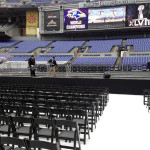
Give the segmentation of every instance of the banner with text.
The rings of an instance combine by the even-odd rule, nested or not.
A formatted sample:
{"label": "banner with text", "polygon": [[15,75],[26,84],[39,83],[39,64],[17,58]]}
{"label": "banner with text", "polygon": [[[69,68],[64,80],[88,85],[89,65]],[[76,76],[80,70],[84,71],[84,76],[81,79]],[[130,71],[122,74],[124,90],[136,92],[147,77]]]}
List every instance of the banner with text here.
{"label": "banner with text", "polygon": [[60,29],[60,12],[58,11],[46,11],[48,12],[44,12],[44,26],[45,26],[44,30],[47,31],[59,31]]}
{"label": "banner with text", "polygon": [[129,27],[141,27],[150,26],[150,4],[138,4],[136,5],[128,5],[127,8],[127,12],[126,21],[127,19],[126,26]]}
{"label": "banner with text", "polygon": [[64,30],[79,30],[88,29],[88,9],[68,9],[70,10],[65,10],[64,13]]}

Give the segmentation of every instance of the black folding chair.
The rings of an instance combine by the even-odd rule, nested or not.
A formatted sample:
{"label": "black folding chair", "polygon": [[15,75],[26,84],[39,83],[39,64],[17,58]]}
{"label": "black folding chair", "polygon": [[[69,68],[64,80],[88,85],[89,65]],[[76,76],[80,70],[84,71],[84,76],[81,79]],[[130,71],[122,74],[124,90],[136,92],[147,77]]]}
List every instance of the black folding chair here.
{"label": "black folding chair", "polygon": [[39,137],[44,137],[48,139],[51,138],[51,142],[53,143],[53,139],[55,134],[55,127],[54,120],[44,119],[40,118],[36,118],[33,120],[34,124],[33,122],[34,130],[34,138],[35,140],[39,140]]}
{"label": "black folding chair", "polygon": [[34,118],[39,118],[50,119],[50,109],[46,107],[35,107]]}
{"label": "black folding chair", "polygon": [[59,109],[55,108],[53,109],[51,109],[51,119],[60,120],[69,120],[69,117],[68,110],[64,109],[61,109],[57,108]]}
{"label": "black folding chair", "polygon": [[56,144],[45,141],[31,140],[25,140],[26,144],[26,150],[30,150],[38,148],[39,149],[55,150],[60,150],[60,146],[59,143],[54,143]]}
{"label": "black folding chair", "polygon": [[6,135],[10,136],[11,131],[10,120],[8,116],[0,116],[0,133],[2,134],[6,134]]}
{"label": "black folding chair", "polygon": [[14,117],[19,115],[19,107],[17,106],[6,105],[2,105],[3,113],[3,114],[7,116],[11,116]]}
{"label": "black folding chair", "polygon": [[[68,145],[69,146],[64,145],[60,145],[61,148],[64,148],[76,150],[78,149],[81,150],[80,138],[79,134],[78,123],[70,120],[56,120],[56,141],[60,143],[60,140],[66,140],[64,141],[70,140],[68,141],[73,141],[73,147]],[[76,145],[78,141],[78,146],[79,144],[78,148]]]}
{"label": "black folding chair", "polygon": [[11,149],[16,150],[26,150],[25,140],[24,139],[20,139],[13,137],[1,137],[0,135],[0,143],[1,149],[6,150],[13,150]]}
{"label": "black folding chair", "polygon": [[90,140],[89,124],[88,115],[87,111],[83,110],[76,109],[74,110],[69,110],[69,114],[71,118],[73,121],[77,121],[79,126],[80,133],[84,135],[84,138],[80,140],[83,141],[84,141],[84,144],[86,144],[86,136],[87,134]]}
{"label": "black folding chair", "polygon": [[32,138],[33,130],[33,120],[32,118],[18,117],[10,117],[11,125],[14,138],[15,137],[19,137],[19,135],[26,136],[28,136],[29,140],[30,139]]}
{"label": "black folding chair", "polygon": [[19,116],[25,117],[28,118],[33,118],[35,113],[35,108],[34,107],[20,106],[19,109]]}

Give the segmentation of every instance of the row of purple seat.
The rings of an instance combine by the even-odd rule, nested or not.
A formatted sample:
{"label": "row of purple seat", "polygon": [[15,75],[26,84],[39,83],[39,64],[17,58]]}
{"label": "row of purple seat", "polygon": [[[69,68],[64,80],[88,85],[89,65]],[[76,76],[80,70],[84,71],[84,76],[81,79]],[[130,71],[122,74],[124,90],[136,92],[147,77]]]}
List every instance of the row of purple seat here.
{"label": "row of purple seat", "polygon": [[9,59],[9,61],[26,61],[31,57],[28,55],[15,55],[15,56]]}
{"label": "row of purple seat", "polygon": [[117,57],[101,57],[95,58],[97,57],[89,58],[85,57],[87,58],[78,58],[71,64],[84,64],[82,65],[91,64],[109,64],[114,65],[117,59]]}
{"label": "row of purple seat", "polygon": [[73,55],[43,55],[42,55],[38,57],[37,56],[36,61],[46,61],[47,62],[48,61],[54,56],[56,61],[70,61],[73,57]]}
{"label": "row of purple seat", "polygon": [[[13,47],[12,46],[16,48],[15,50],[11,51],[11,53],[27,53],[31,52],[36,49],[39,48],[47,47],[52,41],[21,41],[23,42],[19,41],[1,41],[0,44],[0,48],[5,47],[5,48],[9,47]],[[69,52],[72,48],[77,47],[81,47],[84,43],[86,41],[58,41],[54,42],[51,46],[52,50],[48,53],[65,53]],[[17,44],[14,46],[12,45]],[[16,43],[20,42],[19,43],[19,44]]]}
{"label": "row of purple seat", "polygon": [[81,47],[84,43],[86,41],[55,41],[57,42],[53,43],[51,47],[52,47],[52,50],[48,53],[67,53],[68,52],[75,47]]}
{"label": "row of purple seat", "polygon": [[102,52],[106,53],[111,51],[109,50],[111,50],[113,46],[121,45],[122,41],[122,39],[116,39],[112,40],[94,40],[88,41],[90,42],[86,45],[88,46],[92,47],[91,48],[89,52],[90,53],[97,53]]}
{"label": "row of purple seat", "polygon": [[[23,41],[18,44],[15,43],[20,42],[18,41],[10,41],[6,42],[0,42],[0,47],[10,47],[16,44],[15,47],[17,48],[10,53],[27,53],[31,52],[36,49],[40,47],[46,47],[53,41]],[[122,40],[120,39],[118,40],[92,40],[86,45],[92,48],[90,50],[89,52],[91,53],[95,52],[96,53],[105,52],[109,52],[113,46],[117,45],[121,45]],[[51,44],[53,45],[50,46],[52,50],[48,52],[51,53],[67,53],[75,47],[82,47],[85,42],[86,41],[57,41]]]}
{"label": "row of purple seat", "polygon": [[122,64],[148,64],[146,63],[150,62],[150,57],[124,57],[122,61]]}
{"label": "row of purple seat", "polygon": [[[17,48],[10,53],[28,53],[40,47],[46,47],[53,41],[1,41],[0,43],[0,47],[10,47],[12,46]],[[114,39],[112,40],[90,40],[86,46],[90,47],[89,53],[99,53],[103,52],[105,53],[110,52],[110,51],[114,46],[118,46],[121,45],[122,41],[122,39]],[[86,41],[55,41],[57,42],[53,42],[51,46],[52,50],[48,52],[50,53],[67,53],[75,47],[82,47],[85,42]],[[135,39],[127,39],[126,45],[133,45],[134,47],[134,51],[150,51],[150,38],[139,38]],[[18,43],[20,44],[17,44]],[[16,46],[13,46],[14,45]]]}
{"label": "row of purple seat", "polygon": [[[70,61],[73,57],[73,55],[41,55],[43,56],[36,57],[36,59],[34,60],[39,61],[46,61],[46,62],[48,61],[53,57],[51,56],[55,56],[56,61]],[[8,60],[10,61],[27,61],[30,57],[30,55],[14,55],[13,57]],[[0,57],[1,59],[1,55]]]}
{"label": "row of purple seat", "polygon": [[16,49],[11,52],[12,53],[28,53],[40,47],[45,47],[53,41],[24,41],[16,45]]}
{"label": "row of purple seat", "polygon": [[135,38],[133,39],[127,39],[126,44],[127,45],[132,45],[135,52],[142,51],[150,51],[150,38]]}
{"label": "row of purple seat", "polygon": [[20,0],[6,0],[6,3],[20,3],[22,1]]}
{"label": "row of purple seat", "polygon": [[0,41],[0,48],[4,47],[7,48],[5,47],[10,47],[18,43],[20,41]]}

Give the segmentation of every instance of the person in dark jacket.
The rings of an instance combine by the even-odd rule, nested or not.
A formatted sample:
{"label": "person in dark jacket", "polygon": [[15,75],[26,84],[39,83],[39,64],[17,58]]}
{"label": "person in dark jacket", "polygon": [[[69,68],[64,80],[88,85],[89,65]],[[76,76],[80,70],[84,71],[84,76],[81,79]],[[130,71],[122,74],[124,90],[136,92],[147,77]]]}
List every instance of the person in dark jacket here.
{"label": "person in dark jacket", "polygon": [[34,55],[33,55],[29,58],[28,63],[30,70],[31,77],[33,77],[34,76],[35,78],[35,70],[36,68],[35,63],[35,59]]}
{"label": "person in dark jacket", "polygon": [[148,68],[150,72],[150,62],[147,62],[147,70]]}
{"label": "person in dark jacket", "polygon": [[52,71],[53,71],[53,74],[55,78],[56,76],[56,70],[57,64],[55,58],[56,57],[52,57],[48,62],[50,66],[49,73],[49,77]]}

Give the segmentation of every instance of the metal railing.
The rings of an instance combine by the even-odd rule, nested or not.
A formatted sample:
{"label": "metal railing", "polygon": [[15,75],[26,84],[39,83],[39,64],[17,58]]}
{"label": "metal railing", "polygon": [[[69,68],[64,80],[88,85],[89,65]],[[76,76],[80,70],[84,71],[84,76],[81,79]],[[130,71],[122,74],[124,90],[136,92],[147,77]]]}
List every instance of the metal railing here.
{"label": "metal railing", "polygon": [[0,65],[0,70],[14,70],[19,69],[17,70],[21,69],[20,70],[24,69],[28,69],[28,63],[26,62],[5,62],[1,64]]}

